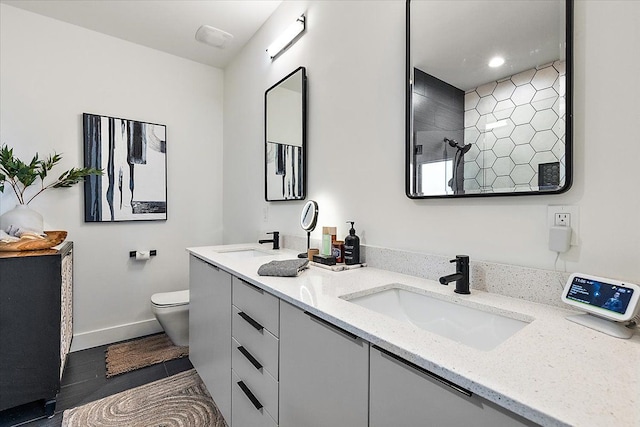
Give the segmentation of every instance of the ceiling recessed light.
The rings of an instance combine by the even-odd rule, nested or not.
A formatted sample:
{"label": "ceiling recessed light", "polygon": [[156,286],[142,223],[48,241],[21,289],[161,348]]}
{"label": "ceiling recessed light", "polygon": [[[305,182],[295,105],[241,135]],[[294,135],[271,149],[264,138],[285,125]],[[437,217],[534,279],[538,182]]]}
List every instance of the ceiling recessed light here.
{"label": "ceiling recessed light", "polygon": [[195,37],[196,40],[209,45],[222,49],[226,46],[227,42],[234,37],[229,33],[214,27],[207,25],[202,25],[197,31]]}
{"label": "ceiling recessed light", "polygon": [[505,62],[504,58],[500,57],[495,57],[490,60],[488,65],[493,68],[498,67],[504,64]]}

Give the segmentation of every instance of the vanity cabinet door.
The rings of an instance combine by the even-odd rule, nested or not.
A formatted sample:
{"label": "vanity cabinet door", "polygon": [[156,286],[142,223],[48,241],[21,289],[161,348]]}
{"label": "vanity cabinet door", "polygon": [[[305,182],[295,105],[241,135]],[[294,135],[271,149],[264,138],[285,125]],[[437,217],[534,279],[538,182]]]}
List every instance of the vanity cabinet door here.
{"label": "vanity cabinet door", "polygon": [[436,379],[426,371],[372,345],[370,352],[370,427],[404,427],[427,426],[450,427],[468,426],[483,427],[499,427],[534,426],[537,425],[488,401],[459,388],[454,384]]}
{"label": "vanity cabinet door", "polygon": [[189,278],[190,285],[189,346],[189,358],[205,384],[214,401],[229,425],[231,424],[231,278],[230,274],[191,255]]}
{"label": "vanity cabinet door", "polygon": [[369,364],[368,360],[369,346],[367,342],[335,327],[281,300],[280,305],[280,412],[279,427],[320,427],[335,426],[364,427],[368,425],[368,384]]}

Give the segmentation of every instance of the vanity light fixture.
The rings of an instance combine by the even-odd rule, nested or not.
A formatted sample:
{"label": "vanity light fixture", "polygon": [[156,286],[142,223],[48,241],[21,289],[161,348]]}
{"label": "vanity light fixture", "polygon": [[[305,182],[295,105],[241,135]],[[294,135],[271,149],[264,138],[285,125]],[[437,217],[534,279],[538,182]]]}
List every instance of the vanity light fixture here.
{"label": "vanity light fixture", "polygon": [[222,49],[226,47],[227,42],[232,39],[233,39],[233,35],[229,33],[214,27],[207,25],[202,25],[197,31],[195,35],[196,40],[205,44]]}
{"label": "vanity light fixture", "polygon": [[491,67],[494,68],[502,66],[505,62],[505,59],[501,57],[497,56],[490,60],[488,64],[490,68]]}
{"label": "vanity light fixture", "polygon": [[306,28],[306,18],[303,13],[295,22],[295,23],[288,27],[266,50],[269,56],[272,60],[284,50],[294,43],[294,42],[298,37]]}

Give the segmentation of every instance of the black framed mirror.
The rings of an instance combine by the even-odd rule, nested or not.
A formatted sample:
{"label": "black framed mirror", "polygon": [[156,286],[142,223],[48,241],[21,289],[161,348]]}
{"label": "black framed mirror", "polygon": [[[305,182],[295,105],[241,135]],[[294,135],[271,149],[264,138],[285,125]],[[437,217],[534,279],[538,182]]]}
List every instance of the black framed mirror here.
{"label": "black framed mirror", "polygon": [[406,0],[406,195],[413,199],[518,195],[556,194],[566,192],[572,184],[572,72],[573,0],[520,1],[516,0]]}
{"label": "black framed mirror", "polygon": [[265,94],[265,201],[303,200],[306,196],[306,128],[307,84],[306,71],[305,67],[299,67],[267,90]]}

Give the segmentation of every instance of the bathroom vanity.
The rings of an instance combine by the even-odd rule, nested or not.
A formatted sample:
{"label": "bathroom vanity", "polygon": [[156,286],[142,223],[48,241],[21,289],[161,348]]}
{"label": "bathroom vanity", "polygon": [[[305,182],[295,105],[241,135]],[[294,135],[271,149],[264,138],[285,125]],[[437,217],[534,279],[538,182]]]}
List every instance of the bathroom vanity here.
{"label": "bathroom vanity", "polygon": [[[368,267],[337,273],[313,266],[296,278],[257,276],[258,267],[269,261],[295,258],[297,253],[289,250],[269,251],[254,245],[231,245],[215,247],[189,248],[191,287],[191,359],[230,426],[316,426],[339,425],[359,426],[472,425],[489,426],[546,425],[639,425],[637,393],[640,379],[636,361],[640,360],[640,338],[637,334],[629,340],[616,339],[566,321],[567,310],[473,290],[471,295],[460,295],[434,281]],[[369,298],[394,293],[422,305],[424,296],[465,321],[477,324],[479,328],[457,335],[391,316],[387,299],[380,306],[370,305]],[[483,336],[482,319],[494,315],[504,335],[489,343],[469,341],[464,335]]]}

